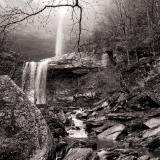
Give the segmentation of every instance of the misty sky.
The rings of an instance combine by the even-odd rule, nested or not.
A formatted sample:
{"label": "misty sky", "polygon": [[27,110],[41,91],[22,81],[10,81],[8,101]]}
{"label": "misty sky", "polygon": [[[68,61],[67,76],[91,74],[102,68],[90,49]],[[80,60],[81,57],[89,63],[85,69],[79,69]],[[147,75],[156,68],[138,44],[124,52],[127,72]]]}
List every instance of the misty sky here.
{"label": "misty sky", "polygon": [[[25,27],[23,27],[23,31],[22,29],[23,34],[34,34],[40,36],[42,36],[44,38],[48,38],[56,35],[57,25],[58,23],[59,13],[58,9],[53,9],[50,14],[49,18],[47,18],[49,14],[50,11],[48,10],[39,15],[34,18],[34,23],[25,23]],[[83,27],[86,33],[87,31],[88,33],[88,34],[93,30],[97,21],[99,21],[99,20],[102,15],[100,14],[104,11],[102,10],[109,5],[110,0],[86,0],[86,3],[83,3],[83,8],[84,6],[83,13]],[[31,5],[34,10],[38,10],[38,9],[43,7],[46,4],[52,4],[52,1],[48,0],[0,0],[0,3],[1,7],[5,8],[6,7],[21,7],[21,8],[26,10],[27,6],[28,7],[27,3],[30,2]],[[70,16],[71,11],[68,11],[66,15],[65,16],[65,21],[64,26],[66,34],[67,33],[69,33],[72,28],[72,24],[73,22],[71,19],[71,14]],[[56,0],[55,4],[56,3],[57,3],[62,0]],[[63,0],[63,4],[64,2],[65,4],[65,0]]]}

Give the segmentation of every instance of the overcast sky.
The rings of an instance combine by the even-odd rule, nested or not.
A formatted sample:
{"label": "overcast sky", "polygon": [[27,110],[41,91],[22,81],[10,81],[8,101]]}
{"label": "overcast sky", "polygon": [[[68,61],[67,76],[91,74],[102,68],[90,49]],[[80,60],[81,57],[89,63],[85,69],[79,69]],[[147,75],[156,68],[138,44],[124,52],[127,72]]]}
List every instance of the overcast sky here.
{"label": "overcast sky", "polygon": [[[42,36],[44,38],[49,38],[56,35],[57,26],[58,22],[59,14],[59,9],[53,9],[50,14],[50,16],[46,22],[46,20],[50,11],[48,10],[39,15],[34,18],[34,23],[25,23],[25,27],[21,28],[23,34],[34,34],[38,36]],[[86,2],[83,2],[83,27],[88,34],[94,29],[95,25],[101,18],[104,9],[108,8],[109,4],[111,0],[86,0]],[[2,8],[9,7],[20,7],[26,10],[28,6],[28,4],[26,8],[26,4],[29,2],[34,10],[37,10],[45,5],[50,3],[51,5],[53,0],[0,0],[0,4]],[[71,15],[70,16],[71,11],[68,11],[65,16],[64,29],[65,27],[65,33],[69,33],[72,28],[72,24]],[[57,1],[53,3],[59,3],[60,1],[64,1],[62,2],[65,3],[65,0],[54,0]]]}

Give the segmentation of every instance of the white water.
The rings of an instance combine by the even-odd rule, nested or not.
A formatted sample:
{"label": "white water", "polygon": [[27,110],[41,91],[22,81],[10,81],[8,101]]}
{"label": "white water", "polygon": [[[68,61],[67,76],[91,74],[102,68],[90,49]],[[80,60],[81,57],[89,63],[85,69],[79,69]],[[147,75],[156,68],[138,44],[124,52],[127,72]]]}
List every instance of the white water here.
{"label": "white water", "polygon": [[64,35],[63,30],[63,24],[65,15],[67,11],[67,9],[65,8],[61,8],[60,11],[60,15],[59,19],[57,32],[56,41],[56,47],[55,54],[56,52],[56,57],[59,58],[62,56],[63,42]]}
{"label": "white water", "polygon": [[[46,104],[46,83],[47,77],[48,63],[53,59],[49,58],[51,59],[45,59],[39,62],[26,62],[23,72],[22,84],[22,88],[26,94],[27,94],[30,101],[37,104]],[[59,59],[62,57],[63,37],[63,23],[65,15],[67,11],[67,8],[62,7],[60,10],[60,14],[58,26],[56,42],[55,59]],[[29,81],[28,83],[27,77],[28,75]],[[26,82],[28,85],[25,87]]]}
{"label": "white water", "polygon": [[29,98],[33,103],[35,99],[35,82],[34,84],[35,80],[36,69],[37,65],[36,62],[30,62],[30,87]]}
{"label": "white water", "polygon": [[47,76],[48,64],[50,61],[50,59],[45,59],[45,60],[38,62],[26,62],[23,72],[22,81],[22,88],[27,95],[30,101],[37,104],[46,104],[46,82]]}
{"label": "white water", "polygon": [[36,104],[46,104],[46,84],[47,76],[48,64],[50,60],[51,59],[45,59],[44,61],[38,62],[37,67],[36,75],[35,84],[35,90]]}
{"label": "white water", "polygon": [[26,62],[25,65],[23,72],[22,79],[22,89],[26,92],[28,97],[31,102],[34,102],[35,98],[35,79],[36,69],[37,65],[36,62]]}
{"label": "white water", "polygon": [[85,130],[85,126],[82,120],[77,119],[76,116],[78,113],[82,113],[84,111],[80,110],[77,110],[76,113],[77,114],[71,115],[71,117],[74,123],[75,127],[76,127],[80,128],[78,130],[74,129],[71,129],[67,131],[69,135],[69,137],[74,138],[87,138],[88,137],[86,131]]}

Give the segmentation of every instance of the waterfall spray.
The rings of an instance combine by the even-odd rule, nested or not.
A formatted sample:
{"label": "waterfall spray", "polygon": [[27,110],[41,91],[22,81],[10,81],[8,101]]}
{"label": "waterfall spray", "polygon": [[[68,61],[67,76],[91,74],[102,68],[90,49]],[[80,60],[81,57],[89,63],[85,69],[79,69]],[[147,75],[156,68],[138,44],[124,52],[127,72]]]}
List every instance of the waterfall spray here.
{"label": "waterfall spray", "polygon": [[[23,72],[22,84],[22,88],[24,91],[28,96],[28,97],[33,103],[38,104],[46,104],[46,81],[47,79],[48,63],[53,59],[49,58],[47,59],[45,59],[39,62],[26,62]],[[60,57],[61,59],[62,53],[63,36],[63,23],[65,15],[67,11],[67,8],[62,7],[60,10],[60,15],[58,27],[57,33],[56,44],[56,51],[55,49],[56,54],[55,58],[59,59]]]}
{"label": "waterfall spray", "polygon": [[31,102],[34,102],[35,98],[35,79],[36,69],[37,65],[36,62],[26,62],[25,65],[23,72],[22,79],[22,88],[26,93],[28,97]]}
{"label": "waterfall spray", "polygon": [[60,10],[60,14],[58,26],[56,40],[56,50],[55,51],[57,59],[58,58],[62,56],[63,41],[64,36],[63,31],[63,24],[65,15],[67,11],[67,9],[65,8],[61,8]]}
{"label": "waterfall spray", "polygon": [[45,59],[44,61],[38,62],[36,77],[35,84],[35,99],[36,97],[35,102],[37,104],[46,104],[46,82],[47,76],[48,64],[50,60],[51,59]]}

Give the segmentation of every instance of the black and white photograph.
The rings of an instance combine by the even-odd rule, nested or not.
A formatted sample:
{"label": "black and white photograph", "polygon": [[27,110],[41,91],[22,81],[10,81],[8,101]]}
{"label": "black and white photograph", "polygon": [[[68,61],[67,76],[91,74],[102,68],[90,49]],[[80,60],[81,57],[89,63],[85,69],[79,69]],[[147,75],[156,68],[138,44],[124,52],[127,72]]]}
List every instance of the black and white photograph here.
{"label": "black and white photograph", "polygon": [[0,160],[160,160],[160,0],[0,0]]}

